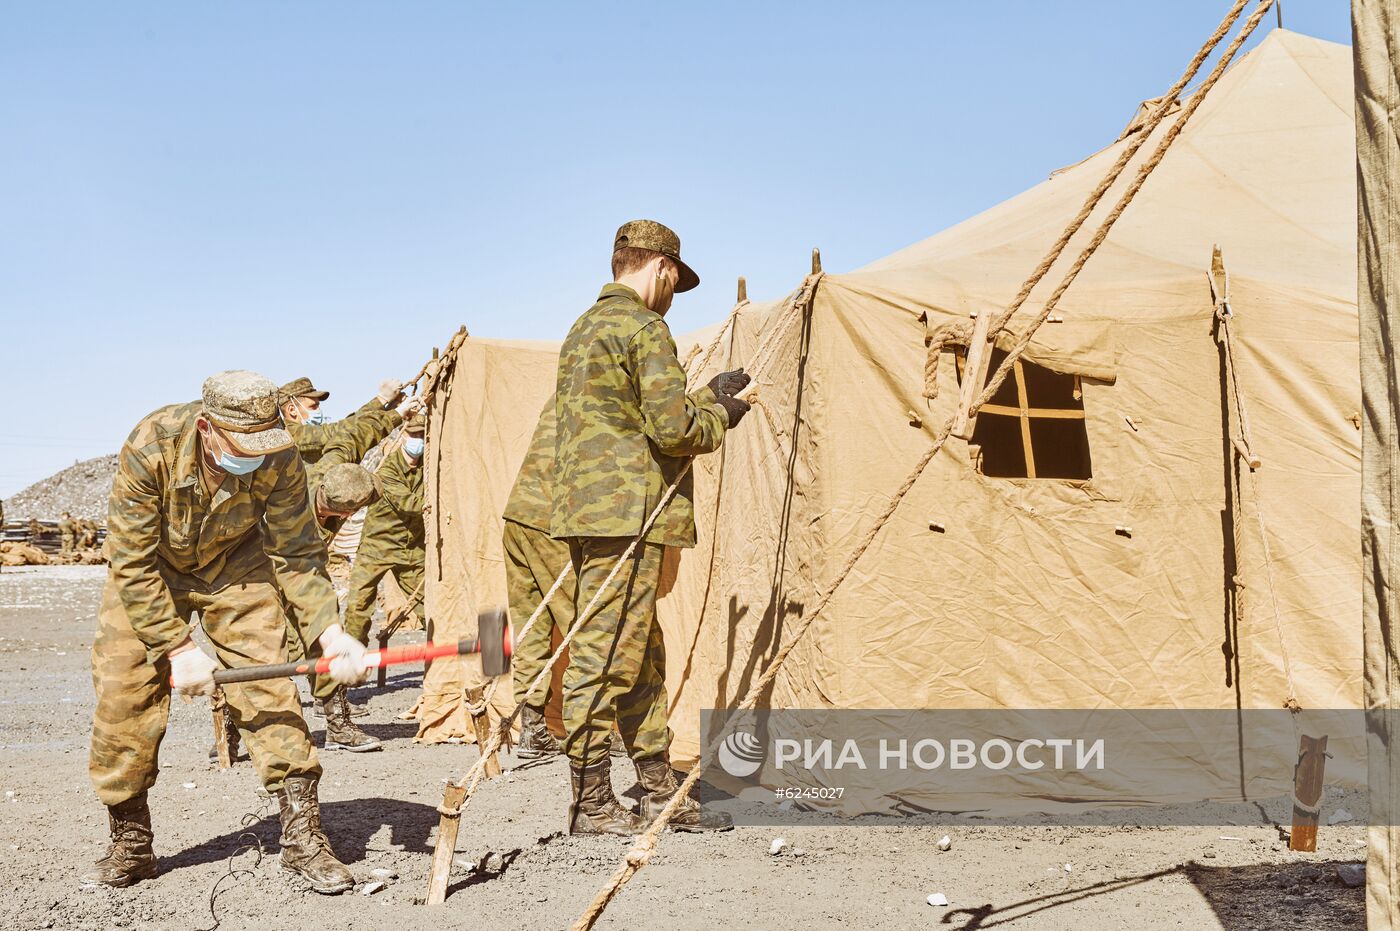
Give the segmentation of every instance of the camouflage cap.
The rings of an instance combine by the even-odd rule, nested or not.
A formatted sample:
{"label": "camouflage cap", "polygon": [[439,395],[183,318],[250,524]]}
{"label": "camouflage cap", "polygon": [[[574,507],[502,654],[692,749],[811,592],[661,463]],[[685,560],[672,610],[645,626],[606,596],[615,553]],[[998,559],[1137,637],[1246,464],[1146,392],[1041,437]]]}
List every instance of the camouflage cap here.
{"label": "camouflage cap", "polygon": [[678,293],[689,291],[699,285],[699,277],[680,257],[680,239],[672,230],[657,221],[643,219],[626,222],[616,231],[613,252],[626,248],[634,248],[657,252],[670,258],[677,264],[680,274],[675,290]]}
{"label": "camouflage cap", "polygon": [[374,502],[379,496],[373,475],[362,466],[352,463],[339,463],[328,469],[320,485],[321,504],[328,510],[343,513],[352,513]]}
{"label": "camouflage cap", "polygon": [[291,398],[308,397],[321,401],[327,400],[330,396],[329,392],[316,389],[310,378],[306,377],[300,377],[279,388],[280,400],[284,401]]}
{"label": "camouflage cap", "polygon": [[425,436],[427,428],[427,422],[425,417],[420,413],[415,413],[404,421],[403,428],[406,435],[414,437],[421,437]]}
{"label": "camouflage cap", "polygon": [[274,452],[291,447],[294,442],[285,428],[278,409],[278,390],[276,385],[265,377],[246,370],[230,370],[209,377],[203,384],[203,414],[213,424],[243,453],[256,455]]}

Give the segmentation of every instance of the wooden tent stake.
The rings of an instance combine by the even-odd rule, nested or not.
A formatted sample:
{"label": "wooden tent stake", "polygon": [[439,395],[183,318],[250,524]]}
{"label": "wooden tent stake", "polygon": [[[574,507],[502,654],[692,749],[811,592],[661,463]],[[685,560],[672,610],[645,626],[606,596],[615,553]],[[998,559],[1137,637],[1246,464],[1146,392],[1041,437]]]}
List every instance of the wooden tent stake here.
{"label": "wooden tent stake", "polygon": [[1319,804],[1322,796],[1327,740],[1327,735],[1318,738],[1307,735],[1300,735],[1299,759],[1295,774],[1292,825],[1288,847],[1294,851],[1312,852],[1316,850],[1317,834],[1320,816]]}
{"label": "wooden tent stake", "polygon": [[445,786],[436,841],[434,851],[426,904],[431,905],[441,904],[445,901],[452,864],[456,848],[461,816],[459,808],[465,797],[467,787],[448,781]]}
{"label": "wooden tent stake", "polygon": [[741,304],[747,301],[746,280],[744,276],[739,276],[738,279],[736,304]]}
{"label": "wooden tent stake", "polygon": [[227,715],[227,704],[223,689],[217,687],[211,701],[212,711],[212,719],[214,734],[214,740],[219,770],[230,769],[233,764],[231,748],[228,738]]}
{"label": "wooden tent stake", "polygon": [[[489,710],[485,704],[485,688],[480,686],[466,690],[467,701],[473,705],[481,706],[481,711],[470,715],[473,728],[477,743],[478,749],[486,747],[490,739]],[[487,779],[501,775],[501,768],[498,756],[494,751],[485,764],[484,775]]]}

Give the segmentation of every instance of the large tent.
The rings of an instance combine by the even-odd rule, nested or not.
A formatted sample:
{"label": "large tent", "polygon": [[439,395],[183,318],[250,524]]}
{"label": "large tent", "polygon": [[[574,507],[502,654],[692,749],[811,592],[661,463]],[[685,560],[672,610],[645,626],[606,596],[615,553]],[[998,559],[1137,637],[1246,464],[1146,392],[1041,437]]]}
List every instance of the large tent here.
{"label": "large tent", "polygon": [[[1310,709],[1361,707],[1360,431],[1351,57],[1348,48],[1278,29],[1227,72],[1033,342],[1017,375],[978,419],[972,444],[949,442],[925,471],[783,667],[765,704],[801,708],[1279,708],[1287,697]],[[660,601],[677,760],[698,753],[700,710],[730,706],[745,693],[830,581],[958,403],[958,332],[974,315],[1001,312],[1135,129],[1110,146],[978,216],[855,272],[822,276],[810,302],[743,303],[701,380],[723,367],[768,360],[755,375],[760,403],[720,451],[695,465],[699,545],[681,556],[673,586]],[[552,390],[557,344],[467,339],[431,423],[428,611],[436,639],[468,635],[478,608],[505,602],[499,518],[539,409]],[[433,665],[420,709],[420,740],[470,739],[462,690],[479,683],[479,667],[463,659]],[[1217,244],[1228,272],[1237,357],[1225,365],[1207,273]],[[1227,797],[1238,780],[1223,769],[1181,786],[1183,797]],[[1237,473],[1242,399],[1259,471]],[[1045,296],[1039,289],[1009,329],[1018,334]],[[1066,251],[1077,255],[1116,189]],[[719,331],[678,338],[683,358]],[[1363,774],[1337,770],[1328,775],[1358,784]]]}

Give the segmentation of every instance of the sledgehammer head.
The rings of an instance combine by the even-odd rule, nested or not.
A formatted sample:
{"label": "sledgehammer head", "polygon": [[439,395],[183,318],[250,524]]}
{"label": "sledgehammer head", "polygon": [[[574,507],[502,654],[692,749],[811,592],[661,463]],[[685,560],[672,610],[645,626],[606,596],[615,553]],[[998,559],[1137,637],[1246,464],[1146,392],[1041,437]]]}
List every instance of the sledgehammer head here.
{"label": "sledgehammer head", "polygon": [[480,612],[478,616],[478,648],[481,654],[482,671],[485,676],[495,677],[507,674],[510,669],[510,658],[513,651],[511,633],[506,610],[502,607]]}

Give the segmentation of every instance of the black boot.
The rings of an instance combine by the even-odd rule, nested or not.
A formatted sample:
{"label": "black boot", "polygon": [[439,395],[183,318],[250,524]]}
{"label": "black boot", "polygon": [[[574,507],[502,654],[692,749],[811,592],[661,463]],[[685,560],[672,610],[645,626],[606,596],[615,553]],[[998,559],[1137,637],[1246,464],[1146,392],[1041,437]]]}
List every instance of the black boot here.
{"label": "black boot", "polygon": [[599,762],[585,767],[571,762],[571,781],[573,800],[569,810],[569,834],[610,834],[630,836],[640,833],[646,824],[617,801],[610,782],[611,759],[605,758]]}
{"label": "black boot", "polygon": [[287,778],[275,795],[278,801],[282,832],[280,842],[282,850],[280,860],[283,869],[298,874],[308,881],[314,891],[324,894],[335,894],[351,890],[355,881],[353,875],[336,857],[321,827],[316,777],[297,776]]}
{"label": "black boot", "polygon": [[92,870],[80,877],[84,883],[98,883],[118,888],[123,888],[157,875],[158,865],[152,846],[153,836],[146,793],[108,808],[111,842],[105,857],[96,862]]}
{"label": "black boot", "polygon": [[[657,818],[679,788],[679,783],[666,757],[662,756],[634,761],[639,781],[646,794],[641,801],[640,812],[648,825]],[[672,830],[695,832],[731,830],[734,822],[728,813],[708,810],[687,795],[668,824]]]}
{"label": "black boot", "polygon": [[527,705],[522,709],[520,738],[515,747],[515,756],[521,760],[531,760],[556,755],[562,752],[561,744],[549,731],[541,711]]}
{"label": "black boot", "polygon": [[380,740],[367,734],[352,722],[347,695],[347,686],[340,686],[333,692],[332,697],[323,702],[326,724],[324,747],[327,750],[342,749],[354,752],[362,752],[380,750],[382,745]]}

